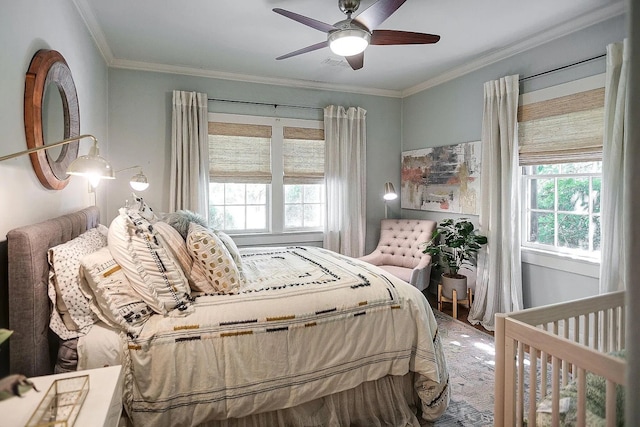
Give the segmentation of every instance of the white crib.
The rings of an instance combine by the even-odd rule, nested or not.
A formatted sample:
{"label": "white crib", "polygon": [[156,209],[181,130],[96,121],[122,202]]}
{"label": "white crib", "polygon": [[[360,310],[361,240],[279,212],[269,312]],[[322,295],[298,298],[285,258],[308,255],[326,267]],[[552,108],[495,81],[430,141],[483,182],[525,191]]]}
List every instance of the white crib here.
{"label": "white crib", "polygon": [[[572,381],[571,387],[577,391],[575,419],[570,425],[586,426],[590,415],[587,410],[587,385],[593,374],[603,377],[606,385],[605,411],[606,415],[602,421],[607,426],[616,426],[616,385],[625,386],[626,361],[609,353],[625,349],[625,319],[624,292],[615,292],[563,303],[528,309],[513,313],[496,315],[495,345],[496,349],[495,412],[494,426],[534,426],[541,424],[556,426],[564,426],[563,413],[566,409],[563,388]],[[539,416],[544,411],[545,422],[541,422]],[[540,404],[544,399],[545,409],[541,409]]]}

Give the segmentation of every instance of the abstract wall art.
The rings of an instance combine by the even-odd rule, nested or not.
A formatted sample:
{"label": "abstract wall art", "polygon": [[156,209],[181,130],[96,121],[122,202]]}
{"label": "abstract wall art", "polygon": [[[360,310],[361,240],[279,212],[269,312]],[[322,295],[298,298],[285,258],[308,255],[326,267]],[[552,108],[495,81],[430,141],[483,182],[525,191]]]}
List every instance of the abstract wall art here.
{"label": "abstract wall art", "polygon": [[479,214],[481,145],[480,141],[437,147],[402,152],[401,179],[401,208],[406,209],[411,209],[475,215]]}

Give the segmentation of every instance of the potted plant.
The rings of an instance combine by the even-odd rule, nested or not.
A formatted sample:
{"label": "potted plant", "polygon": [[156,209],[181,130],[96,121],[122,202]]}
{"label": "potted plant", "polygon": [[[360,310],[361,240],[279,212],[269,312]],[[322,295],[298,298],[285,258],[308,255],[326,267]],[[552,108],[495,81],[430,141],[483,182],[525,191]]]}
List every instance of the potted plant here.
{"label": "potted plant", "polygon": [[464,298],[467,293],[467,277],[458,273],[463,264],[473,266],[477,253],[487,241],[487,237],[476,233],[474,224],[466,218],[455,219],[446,219],[439,224],[433,232],[431,240],[425,244],[423,253],[427,253],[444,264],[446,270],[442,275],[443,295],[451,300],[454,288],[457,294]]}

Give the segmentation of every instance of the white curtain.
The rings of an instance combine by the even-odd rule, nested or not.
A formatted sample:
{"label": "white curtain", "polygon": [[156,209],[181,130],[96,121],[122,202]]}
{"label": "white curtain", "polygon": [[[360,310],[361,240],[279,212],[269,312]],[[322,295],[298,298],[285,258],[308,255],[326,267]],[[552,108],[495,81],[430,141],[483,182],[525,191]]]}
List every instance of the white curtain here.
{"label": "white curtain", "polygon": [[494,330],[494,315],[499,312],[508,312],[523,309],[520,246],[520,218],[517,123],[518,93],[518,74],[485,83],[484,88],[484,105],[482,135],[481,183],[480,232],[488,237],[488,244],[479,252],[475,299],[468,318],[472,324],[481,323],[487,330]]}
{"label": "white curtain", "polygon": [[172,132],[170,175],[170,212],[182,209],[194,211],[208,218],[208,195],[209,169],[208,146],[208,117],[207,94],[202,93],[179,91],[173,91]]}
{"label": "white curtain", "polygon": [[628,249],[628,243],[625,238],[625,222],[623,218],[623,200],[626,186],[625,179],[629,172],[628,167],[637,165],[625,164],[625,158],[628,157],[629,145],[627,130],[629,120],[627,106],[628,98],[627,81],[628,83],[630,49],[627,39],[622,43],[615,43],[607,46],[607,54],[605,92],[605,124],[603,146],[601,199],[601,237],[600,293],[605,293],[625,289],[624,273],[625,269],[625,254]]}
{"label": "white curtain", "polygon": [[324,240],[324,247],[351,257],[359,257],[364,254],[366,222],[366,126],[365,120],[366,110],[358,107],[350,107],[346,111],[344,107],[331,105],[324,108],[325,146],[325,177],[327,201],[326,224]]}

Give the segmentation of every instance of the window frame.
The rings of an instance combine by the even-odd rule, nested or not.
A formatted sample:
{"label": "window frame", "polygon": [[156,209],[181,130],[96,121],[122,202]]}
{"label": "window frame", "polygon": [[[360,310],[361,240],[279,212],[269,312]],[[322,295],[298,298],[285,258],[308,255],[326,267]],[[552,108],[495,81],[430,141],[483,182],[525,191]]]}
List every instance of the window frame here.
{"label": "window frame", "polygon": [[324,129],[324,122],[320,120],[299,119],[210,112],[208,116],[208,122],[220,122],[265,125],[272,127],[271,152],[272,182],[267,189],[267,230],[258,232],[252,231],[234,230],[224,231],[233,236],[239,238],[240,245],[264,244],[277,244],[313,242],[322,242],[324,229],[297,229],[287,230],[284,226],[285,205],[284,200],[284,168],[283,163],[284,127],[296,127],[318,129]]}

